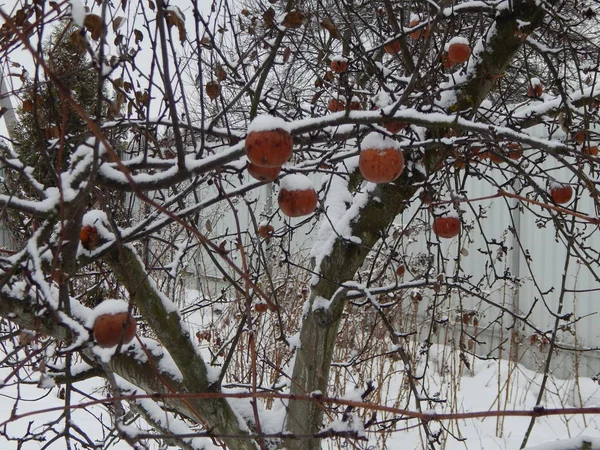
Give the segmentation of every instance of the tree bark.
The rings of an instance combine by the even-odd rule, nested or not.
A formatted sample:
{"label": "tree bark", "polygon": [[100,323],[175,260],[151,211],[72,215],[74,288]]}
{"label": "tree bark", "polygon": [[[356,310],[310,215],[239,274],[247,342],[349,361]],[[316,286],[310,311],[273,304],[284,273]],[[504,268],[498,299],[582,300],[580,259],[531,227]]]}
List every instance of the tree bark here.
{"label": "tree bark", "polygon": [[[352,235],[360,238],[360,244],[338,237],[330,254],[321,263],[319,282],[313,286],[309,300],[311,308],[304,318],[300,337],[301,345],[297,351],[292,380],[291,393],[299,396],[319,392],[326,395],[328,388],[328,382],[332,356],[338,329],[345,305],[345,291],[339,289],[343,283],[352,279],[371,249],[389,226],[396,216],[406,208],[405,199],[410,199],[416,192],[415,184],[423,179],[420,174],[410,177],[406,173],[393,183],[379,186],[370,193],[368,202],[355,222],[351,225]],[[296,436],[302,436],[302,439],[286,441],[287,450],[318,449],[320,444],[319,440],[311,437],[322,427],[323,413],[322,407],[317,401],[309,402],[298,400],[291,400],[287,420],[287,429]],[[312,306],[318,296],[332,301],[329,309],[319,308],[312,311]]]}

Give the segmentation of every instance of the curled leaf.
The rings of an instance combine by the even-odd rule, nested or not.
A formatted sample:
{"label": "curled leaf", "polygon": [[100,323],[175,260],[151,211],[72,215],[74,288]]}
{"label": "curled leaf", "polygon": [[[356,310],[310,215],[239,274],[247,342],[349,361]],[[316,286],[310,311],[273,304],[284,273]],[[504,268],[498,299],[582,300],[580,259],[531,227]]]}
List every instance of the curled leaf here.
{"label": "curled leaf", "polygon": [[136,44],[143,41],[143,35],[141,31],[137,29],[134,29],[135,41]]}
{"label": "curled leaf", "polygon": [[286,47],[283,53],[283,62],[286,63],[287,63],[291,55],[291,51],[290,47]]}
{"label": "curled leaf", "polygon": [[265,27],[270,28],[274,27],[275,25],[275,20],[274,22],[275,14],[275,10],[271,7],[270,6],[263,14],[263,22]]}
{"label": "curled leaf", "polygon": [[218,63],[217,62],[215,69],[215,74],[218,81],[222,81],[226,79],[227,78],[227,74],[222,65]]}
{"label": "curled leaf", "polygon": [[333,22],[328,18],[326,18],[319,24],[329,32],[331,37],[336,39],[341,40],[341,36],[337,28]]}
{"label": "curled leaf", "polygon": [[179,34],[179,41],[185,41],[187,36],[186,32],[184,19],[181,11],[177,11],[172,9],[167,11],[165,16],[167,25],[170,29],[173,25],[177,27]]}
{"label": "curled leaf", "polygon": [[300,28],[305,18],[304,14],[299,11],[293,11],[288,13],[287,13],[283,20],[282,25],[288,28]]}
{"label": "curled leaf", "polygon": [[117,32],[120,27],[122,26],[124,18],[123,16],[118,16],[120,17],[117,17],[113,20],[112,25],[113,32]]}
{"label": "curled leaf", "polygon": [[69,41],[77,53],[82,54],[86,53],[87,45],[87,41],[82,31],[78,29],[73,32],[69,37]]}
{"label": "curled leaf", "polygon": [[22,108],[24,112],[29,112],[33,111],[34,107],[34,104],[32,100],[30,99],[28,99],[24,101],[22,105]]}
{"label": "curled leaf", "polygon": [[101,17],[95,14],[87,14],[84,20],[84,24],[86,28],[90,31],[92,39],[96,40],[100,39],[105,30],[105,27]]}
{"label": "curled leaf", "polygon": [[211,81],[206,84],[205,90],[206,89],[207,96],[212,100],[214,100],[220,96],[221,90],[220,84],[216,81]]}

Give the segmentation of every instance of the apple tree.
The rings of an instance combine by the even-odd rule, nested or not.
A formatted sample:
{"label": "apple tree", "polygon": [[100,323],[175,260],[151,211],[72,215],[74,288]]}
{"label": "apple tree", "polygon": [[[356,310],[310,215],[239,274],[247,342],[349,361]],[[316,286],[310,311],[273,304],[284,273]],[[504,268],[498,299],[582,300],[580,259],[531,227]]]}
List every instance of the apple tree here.
{"label": "apple tree", "polygon": [[[594,343],[578,341],[576,326],[594,311],[577,311],[570,299],[598,289],[598,164],[598,6],[592,2],[515,0],[447,3],[396,1],[231,1],[51,2],[22,0],[1,10],[0,44],[7,95],[20,112],[1,141],[5,182],[0,201],[6,217],[17,218],[22,242],[0,254],[1,373],[13,403],[0,428],[10,442],[98,449],[120,441],[135,447],[305,449],[379,442],[404,427],[419,435],[425,448],[441,448],[447,439],[460,439],[437,408],[452,407],[451,389],[438,393],[428,378],[435,369],[436,342],[452,346],[457,375],[470,370],[474,361],[502,357],[518,361],[525,343],[538,349],[542,376],[536,404],[542,404],[558,351],[594,350]],[[532,249],[556,249],[557,276],[544,278]],[[27,398],[53,391],[54,402],[29,412]],[[530,410],[523,448],[543,410]],[[383,389],[388,371],[397,372],[396,393]],[[519,290],[533,293],[531,304],[515,303]],[[543,239],[533,244],[525,238],[533,228]],[[440,368],[443,383],[453,383],[453,374]],[[578,291],[578,277],[590,283]]]}

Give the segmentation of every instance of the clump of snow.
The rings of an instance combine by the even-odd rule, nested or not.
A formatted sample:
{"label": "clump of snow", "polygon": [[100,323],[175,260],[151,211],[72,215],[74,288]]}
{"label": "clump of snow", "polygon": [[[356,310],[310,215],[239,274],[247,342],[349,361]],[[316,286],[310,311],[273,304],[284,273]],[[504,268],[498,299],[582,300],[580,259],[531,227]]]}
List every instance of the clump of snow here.
{"label": "clump of snow", "polygon": [[285,131],[290,132],[290,128],[288,123],[284,120],[280,118],[265,114],[256,117],[251,123],[248,128],[248,133],[252,132],[261,131],[267,131],[272,130],[281,129]]}
{"label": "clump of snow", "polygon": [[[346,238],[353,235],[351,226],[354,220],[359,216],[360,212],[368,202],[372,191],[378,186],[373,183],[367,183],[361,192],[359,192],[354,196],[348,191],[348,181],[340,176],[333,175],[329,187],[329,195],[327,195],[325,202],[325,209],[327,217],[322,220],[318,236],[312,247],[310,255],[314,260],[315,272],[311,280],[311,285],[316,285],[319,281],[319,276],[320,266],[322,262],[331,252],[338,237]],[[354,160],[357,165],[359,158],[355,156]],[[348,166],[349,162],[347,159],[346,163]]]}
{"label": "clump of snow", "polygon": [[354,401],[357,402],[362,402],[363,400],[362,395],[364,391],[365,390],[357,389],[355,389],[357,388],[346,391],[346,392],[341,398],[344,400]]}
{"label": "clump of snow", "polygon": [[400,149],[401,146],[396,140],[375,132],[371,132],[362,140],[361,145],[362,149],[377,149],[382,150],[392,148]]}
{"label": "clump of snow", "polygon": [[[195,430],[191,428],[184,422],[171,413],[164,410],[152,399],[148,398],[135,398],[138,396],[147,395],[147,393],[120,377],[116,376],[117,383],[123,392],[129,394],[134,402],[141,406],[144,412],[153,422],[174,435],[192,435]],[[213,444],[210,438],[206,437],[185,437],[181,439],[188,443],[190,447],[194,449],[215,450],[220,448]]]}
{"label": "clump of snow", "polygon": [[169,11],[173,13],[178,17],[181,22],[185,22],[185,17],[183,13],[179,7],[177,6],[167,6],[166,5],[165,10]]}
{"label": "clump of snow", "polygon": [[297,333],[293,335],[288,337],[287,340],[288,343],[291,351],[299,348],[301,347],[300,334],[301,333]]}
{"label": "clump of snow", "polygon": [[348,62],[348,59],[343,56],[339,55],[332,57],[331,60],[333,62],[340,62],[345,63],[343,62]]}
{"label": "clump of snow", "polygon": [[452,208],[453,209],[445,209],[439,208],[434,212],[434,216],[438,217],[453,218],[459,218],[459,216],[456,210]]}
{"label": "clump of snow", "polygon": [[320,296],[317,296],[314,300],[312,306],[312,310],[315,311],[319,309],[322,309],[327,310],[332,302]]}
{"label": "clump of snow", "polygon": [[420,16],[418,14],[412,13],[409,20],[410,22],[414,22],[416,21],[420,22],[421,20]]}
{"label": "clump of snow", "polygon": [[344,421],[340,419],[336,419],[328,424],[328,428],[335,432],[354,432],[358,436],[365,436],[364,426],[362,420],[356,414],[352,413],[348,415],[348,420]]}
{"label": "clump of snow", "polygon": [[92,310],[88,317],[87,327],[92,328],[97,317],[104,315],[114,315],[130,311],[129,310],[129,303],[123,300],[115,299],[107,299],[103,301]]}
{"label": "clump of snow", "polygon": [[69,0],[71,8],[71,16],[74,23],[76,25],[79,27],[83,27],[86,14],[85,6],[81,0]]}
{"label": "clump of snow", "polygon": [[542,84],[539,78],[535,77],[533,78],[531,78],[530,81],[532,87],[535,87]]}
{"label": "clump of snow", "polygon": [[55,387],[56,387],[56,383],[53,377],[49,376],[46,374],[42,373],[37,386],[42,389],[51,389]]}
{"label": "clump of snow", "polygon": [[207,381],[211,384],[216,383],[219,379],[221,375],[221,370],[219,367],[207,364],[206,365],[207,377]]}
{"label": "clump of snow", "polygon": [[390,96],[389,93],[385,92],[386,91],[381,91],[371,98],[372,103],[379,108],[383,108],[389,105],[392,101]]}
{"label": "clump of snow", "polygon": [[[161,373],[167,374],[175,380],[180,382],[183,381],[183,376],[180,370],[177,366],[169,353],[165,351],[161,344],[154,339],[139,337],[142,345],[138,344],[136,340],[129,344],[133,357],[141,364],[146,363],[148,359],[146,352],[148,352],[159,360],[157,367]],[[109,349],[113,351],[117,348]]]}
{"label": "clump of snow", "polygon": [[551,190],[563,188],[564,187],[569,185],[565,183],[561,183],[554,180],[553,180],[549,182],[548,187],[548,192],[549,194]]}
{"label": "clump of snow", "polygon": [[310,310],[310,300],[306,300],[303,304],[302,309],[302,317],[306,317],[307,315]]}
{"label": "clump of snow", "polygon": [[301,191],[313,189],[314,191],[314,186],[311,180],[307,176],[300,174],[290,174],[283,177],[280,181],[280,187],[282,190],[293,191]]}

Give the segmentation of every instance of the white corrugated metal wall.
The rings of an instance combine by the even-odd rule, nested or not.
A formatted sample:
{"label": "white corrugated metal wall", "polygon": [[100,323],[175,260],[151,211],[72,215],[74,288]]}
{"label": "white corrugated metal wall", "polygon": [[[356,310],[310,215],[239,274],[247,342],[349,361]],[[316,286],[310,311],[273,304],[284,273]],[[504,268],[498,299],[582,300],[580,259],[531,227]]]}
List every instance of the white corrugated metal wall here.
{"label": "white corrugated metal wall", "polygon": [[[464,211],[463,221],[474,226],[466,238],[461,235],[460,244],[464,254],[458,251],[459,239],[441,243],[446,255],[457,258],[464,274],[471,274],[473,280],[478,280],[487,272],[486,267],[495,258],[496,271],[518,277],[520,283],[518,287],[509,282],[499,281],[485,289],[487,299],[523,316],[540,330],[549,332],[553,328],[558,307],[566,256],[565,238],[557,235],[553,222],[549,221],[540,229],[535,213],[548,217],[549,212],[536,205],[528,205],[532,212],[524,209],[517,200],[504,197],[461,205]],[[600,285],[595,276],[600,268],[598,261],[589,261],[590,269],[572,257],[567,272],[562,313],[566,319],[559,322],[565,329],[558,335],[560,344],[566,347],[575,346],[591,350],[577,354],[567,351],[555,351],[551,366],[556,376],[567,377],[576,367],[580,376],[594,376],[600,372],[600,352],[591,349],[600,346],[600,329],[597,325],[598,317],[597,291]],[[478,340],[486,343],[474,347],[474,353],[484,354],[494,348],[494,356],[499,354],[498,346],[502,346],[501,357],[514,357],[531,369],[540,369],[545,363],[549,346],[536,338],[533,328],[519,325],[513,328],[513,321],[507,313],[500,319],[499,309],[474,297],[464,296],[460,300],[453,295],[445,306],[448,311],[457,313],[461,309],[473,308],[477,311],[479,320],[477,331],[471,324],[469,332],[479,334]],[[476,198],[496,194],[497,188],[472,176],[465,182],[466,198]],[[581,223],[575,229],[586,236],[585,245],[600,250],[600,236],[597,225]],[[577,209],[595,217],[593,202],[585,190],[580,189],[581,195],[577,202]],[[488,250],[483,235],[490,242],[503,242],[508,252],[499,258],[499,245],[490,246],[491,256],[483,253]],[[555,179],[566,182],[573,176],[565,169],[549,171]],[[487,208],[486,218],[475,222],[472,210],[478,211],[480,207]],[[501,170],[493,168],[488,170],[489,175],[499,181],[502,177]],[[426,239],[412,251],[426,251]],[[457,264],[449,264],[446,274],[452,274]],[[516,345],[511,348],[511,337]],[[493,327],[484,330],[493,321]],[[422,218],[430,213],[423,212]],[[516,227],[516,234],[510,230]],[[410,216],[412,210],[404,214]]]}
{"label": "white corrugated metal wall", "polygon": [[[502,313],[494,304],[524,316],[540,330],[550,331],[555,323],[553,315],[557,310],[566,252],[564,241],[558,241],[554,225],[551,220],[542,228],[538,227],[536,216],[516,200],[503,197],[469,203],[462,203],[464,223],[473,227],[467,235],[463,234],[460,239],[462,252],[458,252],[459,239],[440,242],[439,251],[450,260],[445,273],[451,276],[459,263],[462,275],[470,275],[473,284],[477,284],[486,300],[464,294],[451,294],[440,303],[440,298],[435,299],[437,314],[446,314],[455,327],[458,323],[461,310],[477,311],[478,325],[464,324],[459,326],[477,337],[478,342],[471,350],[483,356],[489,352],[494,356],[513,357],[532,369],[539,369],[546,361],[548,346],[532,337],[535,333],[532,328],[518,324],[514,328],[512,316]],[[600,347],[600,327],[596,326],[596,289],[600,287],[592,272],[573,258],[569,266],[566,288],[580,292],[569,292],[564,296],[563,315],[574,313],[570,319],[560,322],[567,330],[558,334],[562,345],[589,348]],[[588,351],[577,355],[579,375],[592,376],[600,372],[600,351]],[[567,351],[558,351],[553,354],[552,368],[557,376],[567,376],[573,371],[575,354]],[[466,197],[475,198],[496,194],[497,188],[489,182],[469,177],[465,184]],[[428,232],[404,248],[407,262],[419,253],[437,252],[436,247],[428,247],[428,241],[437,243],[437,238]],[[289,247],[295,251],[307,251],[317,230],[305,225],[296,233]],[[235,222],[231,213],[225,210],[213,225],[213,235],[219,235],[229,229],[229,234],[235,231]],[[429,212],[416,200],[410,209],[397,218],[397,222],[407,223],[416,212],[425,221],[431,220]],[[585,242],[590,247],[600,249],[600,236],[595,225],[580,226],[589,236]],[[592,201],[585,191],[577,203],[577,210],[594,214]],[[253,226],[241,201],[238,210],[241,228],[252,230]],[[492,264],[500,275],[516,276],[520,281],[518,286],[501,280],[493,283]],[[264,207],[267,187],[259,195],[253,209],[257,219]],[[485,173],[501,183],[506,182],[501,170],[492,165]],[[419,310],[421,323],[426,323],[431,317],[426,298]],[[550,172],[556,180],[570,181],[569,171],[561,170]],[[527,205],[533,212],[548,217],[548,211],[534,205]],[[486,211],[485,217],[477,221],[475,216],[483,207]],[[219,277],[213,266],[207,274]],[[487,286],[479,280],[485,277],[491,282]],[[600,269],[598,262],[593,262],[596,270]],[[403,281],[410,281],[409,273]],[[514,226],[517,230],[516,234],[511,231]],[[283,225],[277,221],[275,227]]]}

